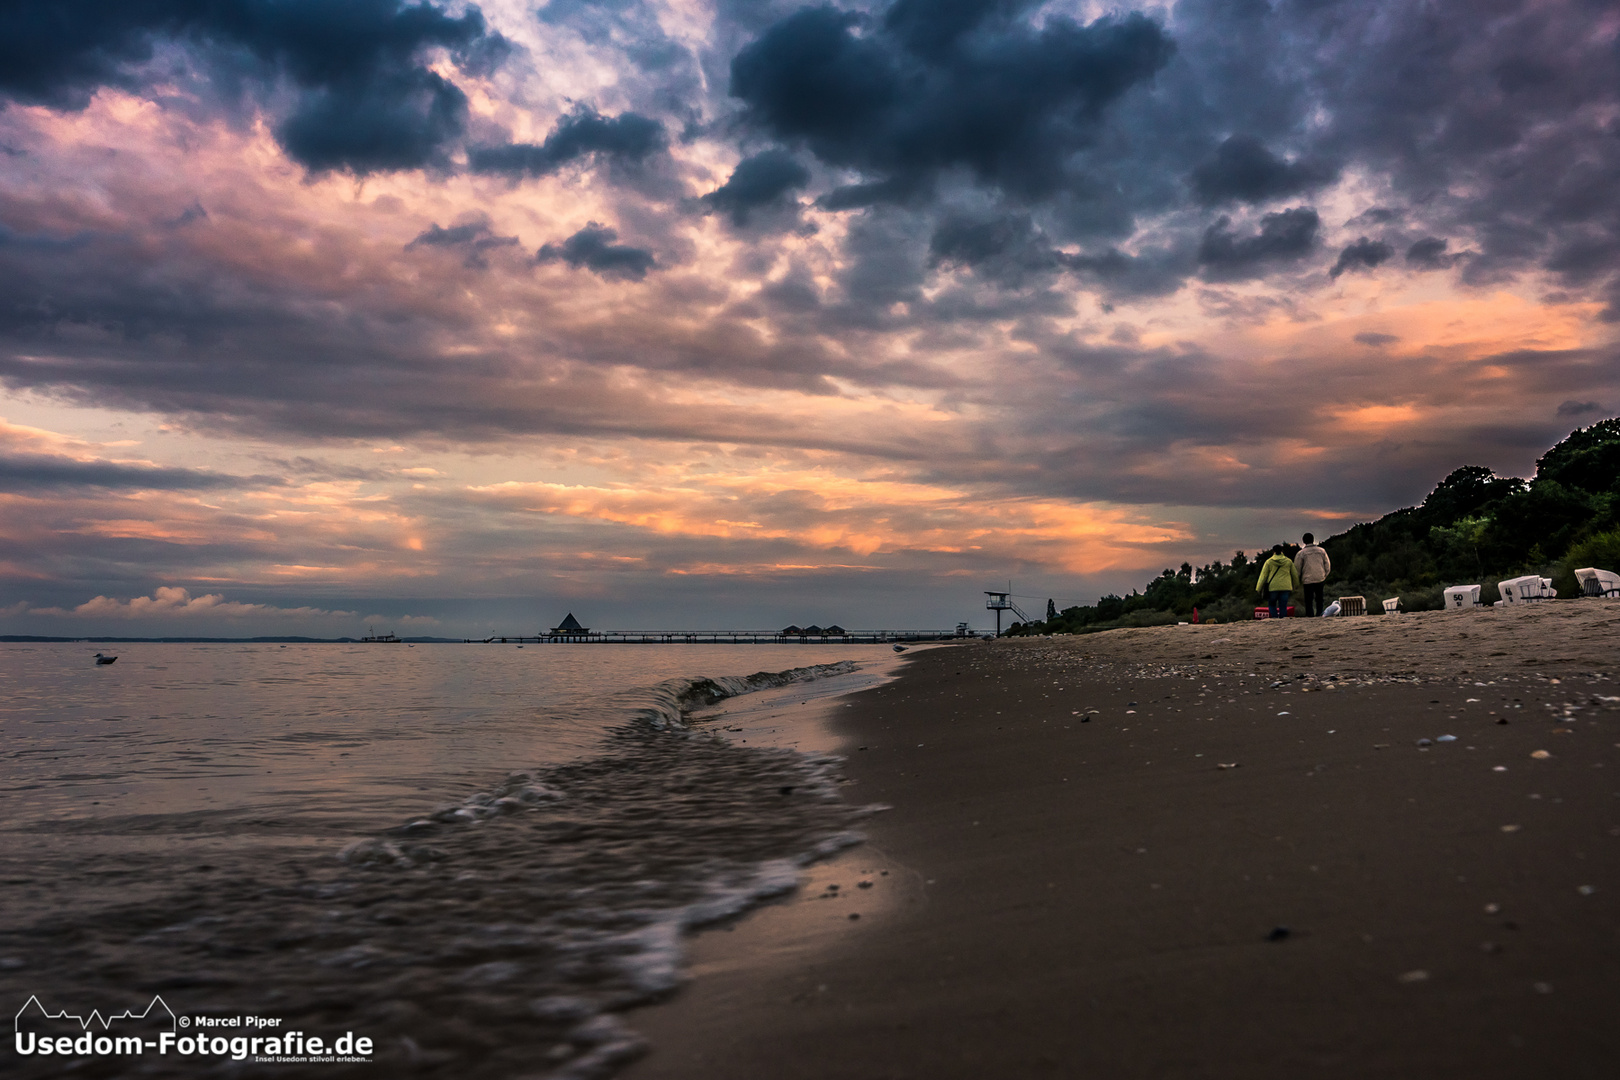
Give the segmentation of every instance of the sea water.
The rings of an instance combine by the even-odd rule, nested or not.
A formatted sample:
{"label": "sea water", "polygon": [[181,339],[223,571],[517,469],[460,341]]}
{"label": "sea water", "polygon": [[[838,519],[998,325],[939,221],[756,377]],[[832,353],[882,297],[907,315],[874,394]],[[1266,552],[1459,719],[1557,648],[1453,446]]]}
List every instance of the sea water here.
{"label": "sea water", "polygon": [[[689,722],[690,711],[731,695],[816,681],[817,691],[872,684],[894,660],[887,646],[630,645],[616,646],[158,644],[119,645],[116,665],[97,666],[83,644],[0,644],[0,992],[38,1033],[67,1037],[131,1029],[136,1020],[105,1021],[125,1011],[171,1041],[135,1054],[11,1055],[18,1075],[138,1076],[370,1071],[405,1076],[605,1076],[642,1047],[619,1014],[678,986],[681,934],[792,888],[804,864],[856,841],[861,810],[839,797],[836,757],[730,743]],[[211,1017],[225,1021],[217,1036],[369,1038],[371,1064],[323,1060],[303,1043],[265,1042],[238,1056],[227,1039],[181,1056],[173,1037]]]}

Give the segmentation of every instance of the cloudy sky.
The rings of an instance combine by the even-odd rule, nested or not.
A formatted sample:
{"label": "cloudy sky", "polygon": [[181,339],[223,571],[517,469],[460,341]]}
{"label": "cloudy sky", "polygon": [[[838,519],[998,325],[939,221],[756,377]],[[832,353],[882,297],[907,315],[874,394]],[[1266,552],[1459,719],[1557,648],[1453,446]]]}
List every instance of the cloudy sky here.
{"label": "cloudy sky", "polygon": [[41,0],[0,9],[0,633],[352,634],[371,621],[406,634],[530,633],[572,611],[593,627],[767,627],[818,620],[870,627],[988,625],[983,588],[1084,603],[1171,566],[1349,524],[1419,500],[1440,476],[1465,463],[1528,476],[1539,453],[1571,429],[1620,412],[1620,10],[1609,0],[1196,0],[1132,8],[1074,0],[921,0],[812,6],[766,0],[429,0]]}

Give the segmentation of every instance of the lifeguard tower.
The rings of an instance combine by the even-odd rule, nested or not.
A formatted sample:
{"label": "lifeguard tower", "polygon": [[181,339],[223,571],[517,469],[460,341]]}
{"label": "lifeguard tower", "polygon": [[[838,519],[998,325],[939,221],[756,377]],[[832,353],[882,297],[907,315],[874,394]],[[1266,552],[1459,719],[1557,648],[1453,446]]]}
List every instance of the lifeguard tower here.
{"label": "lifeguard tower", "polygon": [[996,612],[996,635],[999,639],[1001,632],[1001,612],[1010,611],[1016,615],[1021,622],[1028,623],[1035,621],[1016,605],[1010,592],[998,592],[985,590],[985,595],[990,598],[987,602],[987,609]]}

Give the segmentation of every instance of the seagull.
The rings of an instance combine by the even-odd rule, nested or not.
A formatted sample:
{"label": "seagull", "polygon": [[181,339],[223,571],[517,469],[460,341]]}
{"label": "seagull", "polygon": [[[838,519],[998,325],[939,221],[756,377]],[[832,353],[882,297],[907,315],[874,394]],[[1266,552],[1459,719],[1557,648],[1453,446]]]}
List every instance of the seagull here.
{"label": "seagull", "polygon": [[1324,609],[1322,613],[1322,617],[1328,617],[1339,616],[1341,609],[1341,605],[1339,601],[1335,600]]}
{"label": "seagull", "polygon": [[98,652],[95,656],[95,661],[97,665],[109,665],[115,663],[118,658],[116,655],[112,656],[107,656]]}

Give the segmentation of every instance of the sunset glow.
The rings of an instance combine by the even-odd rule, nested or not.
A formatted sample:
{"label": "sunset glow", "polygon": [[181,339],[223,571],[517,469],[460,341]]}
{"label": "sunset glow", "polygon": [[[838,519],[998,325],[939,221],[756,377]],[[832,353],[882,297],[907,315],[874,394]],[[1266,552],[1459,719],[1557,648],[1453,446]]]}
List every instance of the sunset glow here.
{"label": "sunset glow", "polygon": [[0,344],[0,633],[45,634],[185,622],[227,633],[357,633],[368,615],[472,636],[575,610],[592,625],[985,624],[984,587],[1086,602],[1171,567],[1335,528],[1420,500],[1439,477],[1466,463],[1522,476],[1559,436],[1620,410],[1617,20],[1600,5],[1560,2],[1300,4],[876,3],[428,3],[408,26],[396,0],[355,0],[340,34],[330,4],[263,0],[281,19],[234,21],[178,5],[44,29],[0,26],[21,60],[0,67],[0,265],[8,294]]}

